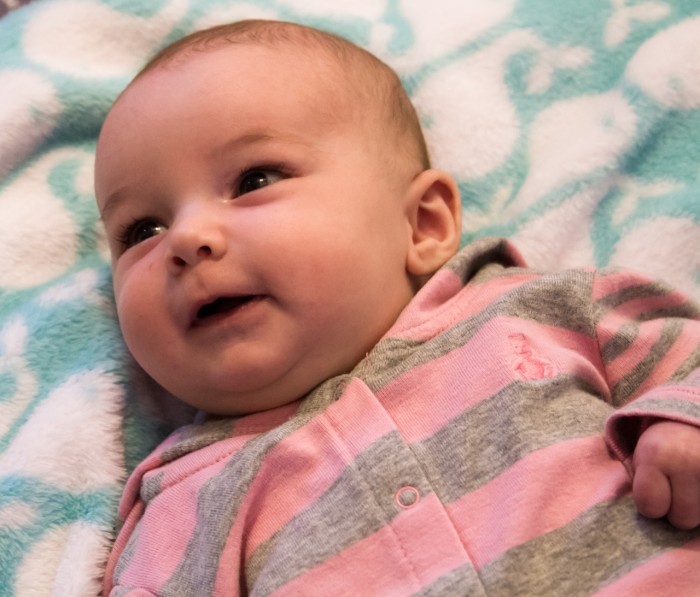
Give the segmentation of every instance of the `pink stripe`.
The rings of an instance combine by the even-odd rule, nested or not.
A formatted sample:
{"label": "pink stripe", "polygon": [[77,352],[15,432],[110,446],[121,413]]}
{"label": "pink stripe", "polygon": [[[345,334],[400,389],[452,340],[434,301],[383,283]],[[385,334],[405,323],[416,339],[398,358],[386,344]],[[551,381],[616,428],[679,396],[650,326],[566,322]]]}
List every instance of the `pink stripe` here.
{"label": "pink stripe", "polygon": [[[121,573],[122,582],[147,582],[155,592],[167,581],[184,554],[196,523],[196,496],[202,485],[221,471],[228,459],[252,438],[248,435],[232,438],[225,442],[217,442],[206,449],[189,453],[165,467],[161,483],[162,493],[151,502],[140,523],[139,535],[132,564]],[[139,465],[129,480],[120,507],[122,517],[127,519],[115,543],[115,551],[121,552],[132,533],[143,510],[143,503],[139,498],[142,481],[160,472],[159,467],[163,464],[161,456],[164,451],[174,446],[181,438],[174,434],[158,447],[158,449]],[[268,415],[260,413],[251,417],[251,421],[242,420],[236,431],[240,433],[261,426]],[[273,418],[290,414],[283,407]],[[177,509],[163,507],[162,503],[178,505]],[[186,477],[190,478],[186,484],[179,483]],[[113,575],[111,569],[107,577]],[[279,424],[276,418],[272,423]]]}
{"label": "pink stripe", "polygon": [[462,291],[463,286],[459,276],[450,270],[441,269],[431,279],[429,284],[423,287],[416,295],[394,324],[387,335],[398,337],[407,333],[413,328],[425,323],[428,319],[432,318],[433,314],[440,311],[444,303],[448,301]]}
{"label": "pink stripe", "polygon": [[[441,315],[453,308],[454,299],[458,294],[464,297],[464,292],[475,295],[469,297],[469,301],[465,301],[466,309],[462,308],[457,312],[463,314],[472,314],[483,308],[504,291],[539,276],[535,274],[511,275],[507,277],[490,281],[476,287],[472,284],[465,287],[462,281],[462,277],[451,270],[446,268],[438,271],[418,293],[407,310],[401,315],[388,334],[389,336],[411,338],[427,338],[432,336],[428,330],[444,330],[456,320],[447,316],[447,322]],[[503,248],[503,255],[510,259],[516,266],[526,267],[526,262],[519,250],[511,242],[506,241]],[[485,294],[483,289],[488,289]]]}
{"label": "pink stripe", "polygon": [[[273,595],[307,595],[311,593],[321,595],[411,595],[448,572],[468,562],[467,556],[458,540],[442,507],[433,493],[422,499],[414,508],[402,512],[390,523],[377,532],[299,576],[276,591]],[[401,558],[391,559],[401,553]]]}
{"label": "pink stripe", "polygon": [[622,317],[633,320],[639,318],[640,316],[659,309],[670,308],[686,304],[688,301],[687,297],[679,291],[673,291],[660,296],[652,296],[631,300],[623,303],[615,307],[612,311]]}
{"label": "pink stripe", "polygon": [[596,593],[596,597],[618,597],[622,595],[633,595],[637,597],[656,597],[664,595],[676,597],[695,597],[700,594],[700,539],[696,539],[681,547],[654,558],[643,565],[633,570],[620,579]]}
{"label": "pink stripe", "polygon": [[698,368],[694,370],[689,374],[685,380],[688,383],[693,383],[699,385],[700,385],[700,367],[698,367]]}
{"label": "pink stripe", "polygon": [[[180,483],[166,489],[150,502],[139,524],[138,537],[130,563],[120,576],[119,580],[123,584],[133,584],[142,586],[158,594],[174,572],[185,553],[196,525],[197,513],[197,496],[202,485],[219,473],[227,461],[223,459],[190,475],[187,483]],[[125,528],[119,538],[131,533],[132,528]]]}
{"label": "pink stripe", "polygon": [[[669,384],[657,388],[647,393],[648,397],[653,398],[657,397],[669,399],[676,399],[681,400],[686,403],[700,403],[700,387],[694,386],[689,386],[677,384]],[[692,425],[697,425],[699,421],[691,416],[683,414],[679,414],[675,419],[685,421]]]}
{"label": "pink stripe", "polygon": [[594,283],[592,291],[592,300],[597,301],[606,296],[628,288],[652,282],[650,278],[643,277],[636,273],[625,270],[606,275],[596,277]]}
{"label": "pink stripe", "polygon": [[509,290],[541,276],[533,273],[510,276],[490,281],[481,285],[463,287],[458,277],[447,269],[439,272],[444,281],[433,287],[434,278],[425,289],[429,291],[423,298],[419,293],[410,306],[400,317],[385,336],[416,340],[426,340],[453,326],[455,322],[471,317],[492,304],[495,299],[499,298]]}
{"label": "pink stripe", "polygon": [[[170,463],[162,469],[163,475],[161,486],[165,490],[210,467],[215,466],[217,471],[222,467],[222,461],[229,459],[249,442],[254,436],[249,435],[231,438],[210,445],[203,450],[195,450]],[[211,472],[211,476],[216,473]]]}
{"label": "pink stripe", "polygon": [[645,359],[655,344],[659,339],[664,328],[664,320],[659,319],[641,324],[639,333],[632,344],[623,352],[607,364],[608,378],[610,386],[614,388],[616,384]]}
{"label": "pink stripe", "polygon": [[128,479],[125,485],[119,505],[118,514],[123,521],[129,515],[131,510],[140,498],[140,491],[143,474],[162,465],[162,461],[160,457],[159,450],[148,455],[147,458],[140,462]]}
{"label": "pink stripe", "polygon": [[[448,512],[473,559],[477,570],[507,550],[567,524],[595,504],[622,496],[630,491],[630,478],[623,465],[609,455],[602,435],[594,435],[553,445],[526,456],[489,483],[470,493],[448,507]],[[536,508],[523,507],[524,504],[537,504]]]}
{"label": "pink stripe", "polygon": [[106,566],[103,579],[103,595],[109,595],[113,587],[113,579],[116,566],[128,541],[144,511],[144,503],[139,500],[132,506],[128,516],[124,518],[124,523],[120,532],[115,541]]}
{"label": "pink stripe", "polygon": [[657,386],[667,382],[680,366],[697,348],[697,339],[700,334],[697,324],[686,321],[681,333],[676,340],[673,345],[667,352],[648,377],[641,385],[636,392],[636,395],[641,395]]}
{"label": "pink stripe", "polygon": [[[168,465],[164,470],[163,487],[167,487],[200,470],[212,461],[229,457],[239,450],[252,438],[252,434],[258,434],[276,427],[286,421],[298,408],[298,403],[293,403],[273,410],[257,413],[241,418],[236,424],[230,440],[225,442],[219,442],[207,447],[204,456],[200,450],[186,454]],[[182,433],[176,432],[167,438],[145,459],[137,467],[127,481],[121,502],[119,514],[123,519],[127,516],[132,506],[139,498],[143,476],[163,465],[162,455],[182,440]]]}
{"label": "pink stripe", "polygon": [[[277,444],[266,457],[242,504],[223,553],[223,561],[239,561],[240,537],[245,536],[246,559],[277,531],[324,494],[348,465],[364,450],[380,437],[394,429],[391,421],[362,381],[355,379],[349,383],[347,391],[352,391],[351,399],[342,399],[334,403],[321,415],[314,418],[306,425]],[[217,579],[217,586],[225,593],[228,581],[225,574]],[[257,513],[264,502],[265,516],[258,517]]]}
{"label": "pink stripe", "polygon": [[[519,363],[523,358],[511,337],[523,334],[537,358],[551,362],[554,367],[553,373],[571,374],[583,378],[605,396],[610,395],[603,374],[596,340],[568,330],[543,325],[530,321],[507,317],[498,317],[487,322],[467,344],[443,356],[412,369],[377,392],[377,396],[387,409],[404,437],[410,442],[420,441],[430,436],[469,408],[490,397],[514,381],[522,379],[522,373],[518,372]],[[417,396],[429,395],[432,399],[408,401],[401,398],[412,395]]]}
{"label": "pink stripe", "polygon": [[162,485],[164,489],[173,485],[211,465],[212,463],[230,459],[250,441],[260,434],[275,428],[287,421],[298,409],[298,403],[292,403],[272,410],[259,412],[243,417],[237,421],[230,437],[207,446],[205,450],[195,450],[180,457],[165,467]]}

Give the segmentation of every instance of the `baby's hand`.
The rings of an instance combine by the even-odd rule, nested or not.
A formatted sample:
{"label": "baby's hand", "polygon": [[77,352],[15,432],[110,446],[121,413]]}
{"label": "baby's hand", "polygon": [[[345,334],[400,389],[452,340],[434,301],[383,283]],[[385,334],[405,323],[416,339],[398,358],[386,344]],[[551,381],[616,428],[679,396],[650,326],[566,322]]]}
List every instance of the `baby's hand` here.
{"label": "baby's hand", "polygon": [[700,429],[691,425],[672,421],[662,421],[652,425],[643,432],[638,441],[633,457],[633,497],[638,510],[642,515],[652,518],[667,516],[670,523],[681,529],[690,529],[700,525]]}

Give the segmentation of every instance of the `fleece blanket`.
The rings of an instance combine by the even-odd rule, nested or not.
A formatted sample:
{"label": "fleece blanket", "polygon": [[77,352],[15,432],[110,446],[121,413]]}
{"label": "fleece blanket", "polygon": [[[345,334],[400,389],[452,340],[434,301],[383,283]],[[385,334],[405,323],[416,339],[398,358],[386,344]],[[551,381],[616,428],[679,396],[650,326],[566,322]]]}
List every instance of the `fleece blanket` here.
{"label": "fleece blanket", "polygon": [[345,0],[311,0],[3,0],[0,11],[0,597],[54,595],[76,597],[96,595],[114,531],[118,498],[127,472],[187,414],[149,382],[129,360],[119,336],[111,294],[108,257],[92,191],[92,165],[96,136],[111,102],[145,60],[160,47],[192,30],[236,19],[258,17],[297,21],[334,31],[373,51],[397,70],[417,105],[434,163],[456,176],[463,196],[464,242],[490,233],[511,236],[533,266],[549,269],[581,265],[626,265],[665,278],[697,298],[700,294],[700,4],[695,0]]}

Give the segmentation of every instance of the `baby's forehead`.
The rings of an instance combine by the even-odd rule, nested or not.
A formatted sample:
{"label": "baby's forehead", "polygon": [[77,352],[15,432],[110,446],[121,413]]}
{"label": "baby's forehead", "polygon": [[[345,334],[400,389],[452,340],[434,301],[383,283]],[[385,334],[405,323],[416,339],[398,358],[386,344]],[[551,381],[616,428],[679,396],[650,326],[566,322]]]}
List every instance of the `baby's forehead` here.
{"label": "baby's forehead", "polygon": [[[390,80],[380,81],[373,65],[366,63],[368,57],[362,56],[359,62],[352,60],[353,48],[342,54],[307,42],[286,41],[273,44],[252,42],[216,43],[205,48],[187,47],[149,68],[136,77],[115,104],[107,119],[114,121],[111,128],[120,128],[125,118],[133,122],[133,114],[147,122],[152,118],[160,119],[176,112],[165,111],[181,98],[183,107],[177,114],[187,118],[207,118],[221,122],[227,117],[222,114],[249,113],[251,105],[259,104],[260,109],[277,122],[276,113],[288,118],[300,117],[309,122],[305,135],[326,134],[341,130],[345,136],[351,130],[354,141],[383,155],[392,155],[395,162],[402,153],[394,149],[411,145],[401,141],[403,120],[397,118]],[[228,94],[236,99],[236,107],[219,101],[220,111],[206,111],[211,104],[205,97]],[[240,89],[251,90],[249,96]],[[118,134],[115,139],[123,139],[124,135]]]}
{"label": "baby's forehead", "polygon": [[144,123],[143,134],[150,129],[147,123],[168,118],[175,124],[180,118],[239,123],[252,117],[257,127],[265,118],[274,131],[276,124],[297,124],[303,121],[306,134],[329,133],[338,128],[349,126],[357,134],[378,130],[366,95],[336,61],[326,60],[300,46],[284,47],[249,44],[229,44],[208,48],[204,51],[184,51],[137,77],[114,104],[103,130],[123,127],[124,119],[132,122],[136,119]]}
{"label": "baby's forehead", "polygon": [[[284,102],[289,95],[289,102],[302,100],[306,109],[315,113],[317,120],[332,124],[338,121],[353,122],[358,125],[371,122],[376,129],[377,116],[385,112],[378,84],[366,68],[349,63],[325,49],[321,50],[305,43],[288,42],[275,45],[245,42],[232,44],[219,43],[205,49],[187,48],[139,76],[132,83],[120,99],[129,99],[136,105],[144,101],[144,95],[167,99],[174,91],[173,87],[184,85],[180,75],[187,70],[187,79],[204,92],[217,93],[245,88],[251,91],[251,103],[260,101],[274,103]],[[280,109],[292,109],[287,102]]]}

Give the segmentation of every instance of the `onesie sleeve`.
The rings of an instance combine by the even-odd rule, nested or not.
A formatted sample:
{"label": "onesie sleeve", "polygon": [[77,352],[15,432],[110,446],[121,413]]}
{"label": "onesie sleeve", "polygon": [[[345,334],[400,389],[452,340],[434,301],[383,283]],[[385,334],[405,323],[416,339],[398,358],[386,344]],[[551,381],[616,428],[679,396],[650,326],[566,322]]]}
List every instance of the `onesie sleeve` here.
{"label": "onesie sleeve", "polygon": [[617,407],[606,423],[606,442],[622,461],[631,456],[640,435],[650,424],[661,419],[677,421],[700,426],[700,307],[681,292],[663,283],[623,270],[603,270],[595,276],[592,289],[596,318],[595,328],[604,370],[610,388],[612,404]]}

